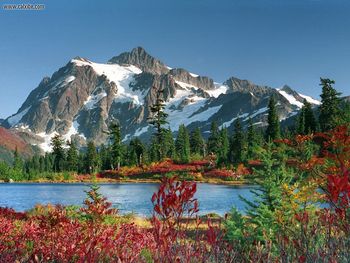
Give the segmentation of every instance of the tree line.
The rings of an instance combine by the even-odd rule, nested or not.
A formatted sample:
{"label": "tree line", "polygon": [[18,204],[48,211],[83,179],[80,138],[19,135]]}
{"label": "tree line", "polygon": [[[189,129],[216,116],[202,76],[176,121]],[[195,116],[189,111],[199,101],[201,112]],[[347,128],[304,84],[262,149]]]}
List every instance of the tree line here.
{"label": "tree line", "polygon": [[247,128],[243,128],[242,120],[238,117],[234,120],[233,130],[229,131],[226,127],[219,128],[216,122],[212,122],[208,139],[204,138],[200,128],[189,131],[184,124],[179,126],[176,138],[173,138],[173,134],[167,122],[167,114],[164,110],[165,106],[162,96],[163,91],[158,89],[155,103],[150,108],[151,116],[148,123],[155,128],[149,144],[144,143],[138,138],[132,138],[128,144],[122,142],[121,126],[117,123],[111,123],[108,132],[108,143],[97,147],[93,141],[89,141],[86,148],[79,150],[73,140],[65,142],[59,134],[55,135],[51,141],[52,151],[43,155],[36,154],[30,160],[22,160],[16,150],[14,154],[14,161],[12,167],[6,167],[6,163],[0,163],[0,174],[5,173],[11,169],[25,175],[27,179],[31,179],[35,174],[47,172],[52,173],[63,172],[88,173],[92,174],[103,170],[118,169],[123,166],[143,165],[169,158],[181,163],[187,163],[193,160],[197,160],[215,155],[218,166],[228,166],[246,162],[257,157],[257,149],[265,143],[281,138],[289,138],[297,134],[309,134],[319,131],[327,131],[343,123],[350,124],[350,108],[349,103],[343,103],[340,99],[340,94],[333,87],[334,81],[327,79],[321,79],[322,92],[321,97],[321,104],[317,112],[313,109],[311,104],[305,99],[299,114],[293,126],[281,131],[280,122],[278,116],[276,99],[273,95],[269,101],[267,123],[266,129],[256,128],[251,118],[249,118]]}

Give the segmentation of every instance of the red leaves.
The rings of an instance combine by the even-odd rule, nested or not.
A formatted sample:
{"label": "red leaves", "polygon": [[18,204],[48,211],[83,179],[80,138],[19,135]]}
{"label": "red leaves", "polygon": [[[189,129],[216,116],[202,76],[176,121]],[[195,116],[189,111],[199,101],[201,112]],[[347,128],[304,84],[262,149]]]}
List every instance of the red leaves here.
{"label": "red leaves", "polygon": [[329,175],[327,176],[328,182],[327,188],[330,196],[330,199],[332,202],[337,204],[339,200],[340,201],[342,202],[342,205],[345,205],[344,201],[348,198],[350,198],[350,190],[349,175],[348,177],[349,172],[347,171],[345,172],[343,176],[335,175]]}
{"label": "red leaves", "polygon": [[155,211],[157,216],[164,219],[171,217],[173,217],[177,219],[185,215],[192,215],[198,211],[198,204],[197,199],[194,198],[194,195],[197,189],[196,183],[183,181],[184,182],[180,182],[176,181],[177,177],[167,178],[166,177],[161,180],[161,184],[157,193],[152,196],[152,203],[153,201]]}

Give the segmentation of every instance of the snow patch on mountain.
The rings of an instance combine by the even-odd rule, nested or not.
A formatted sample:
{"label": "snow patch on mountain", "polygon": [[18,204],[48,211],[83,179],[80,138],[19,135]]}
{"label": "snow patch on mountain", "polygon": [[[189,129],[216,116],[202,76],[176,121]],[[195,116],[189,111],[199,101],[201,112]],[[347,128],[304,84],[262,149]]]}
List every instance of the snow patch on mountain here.
{"label": "snow patch on mountain", "polygon": [[196,90],[199,88],[195,86],[184,82],[178,81],[176,80],[175,82],[184,89],[193,88]]}
{"label": "snow patch on mountain", "polygon": [[75,80],[75,76],[69,76],[67,77],[58,79],[56,82],[55,81],[53,87],[49,89],[49,90],[44,93],[42,100],[46,98],[50,92],[53,92],[57,90],[71,82]]}
{"label": "snow patch on mountain", "polygon": [[264,108],[261,108],[257,110],[251,115],[248,117],[253,118],[258,115],[267,111],[269,109],[266,107],[262,107]]}
{"label": "snow patch on mountain", "polygon": [[78,120],[74,120],[70,128],[66,134],[64,135],[63,136],[64,141],[70,141],[72,136],[77,134],[85,140],[86,140],[86,138],[83,134],[79,134],[78,129],[79,129],[79,125],[77,121]]}
{"label": "snow patch on mountain", "polygon": [[44,140],[44,142],[38,145],[44,152],[51,152],[52,150],[51,143],[51,139],[57,134],[59,133],[55,132],[54,132],[50,134],[45,134],[47,133],[43,132],[41,133],[35,134],[40,137]]}
{"label": "snow patch on mountain", "polygon": [[144,126],[146,127],[139,128],[135,131],[134,136],[137,137],[144,133],[148,131],[149,127],[150,126]]}
{"label": "snow patch on mountain", "polygon": [[317,100],[312,98],[313,97],[308,96],[298,93],[302,98],[306,99],[309,103],[319,105],[321,105],[321,102]]}
{"label": "snow patch on mountain", "polygon": [[282,90],[278,89],[277,89],[280,94],[288,100],[290,104],[295,105],[300,108],[303,106],[303,103],[299,101],[293,96]]}
{"label": "snow patch on mountain", "polygon": [[29,110],[31,107],[31,106],[18,113],[8,118],[7,120],[10,126],[12,127],[18,124],[24,116]]}
{"label": "snow patch on mountain", "polygon": [[77,59],[73,59],[71,62],[76,64],[78,66],[89,66],[93,68],[96,73],[101,76],[103,75],[106,76],[109,81],[113,82],[117,85],[118,89],[117,96],[116,94],[115,100],[127,101],[131,101],[137,105],[142,105],[145,97],[147,93],[146,91],[137,91],[139,90],[134,91],[130,88],[130,84],[134,79],[134,75],[142,73],[142,70],[133,65],[127,66],[121,66],[117,64],[105,64],[95,63],[90,61]]}
{"label": "snow patch on mountain", "polygon": [[250,113],[245,113],[240,115],[236,117],[235,117],[229,121],[225,122],[221,125],[218,127],[221,129],[226,127],[226,128],[230,127],[230,126],[236,119],[240,118],[244,118],[248,116],[249,114]]}
{"label": "snow patch on mountain", "polygon": [[216,98],[220,96],[222,94],[226,94],[226,93],[228,89],[229,88],[225,85],[220,84],[216,83],[215,84],[215,89],[211,90],[206,90],[206,91],[211,97],[215,97]]}
{"label": "snow patch on mountain", "polygon": [[107,96],[107,94],[104,90],[103,92],[88,97],[87,99],[84,103],[84,107],[89,110],[90,110],[96,107],[98,102],[103,98]]}

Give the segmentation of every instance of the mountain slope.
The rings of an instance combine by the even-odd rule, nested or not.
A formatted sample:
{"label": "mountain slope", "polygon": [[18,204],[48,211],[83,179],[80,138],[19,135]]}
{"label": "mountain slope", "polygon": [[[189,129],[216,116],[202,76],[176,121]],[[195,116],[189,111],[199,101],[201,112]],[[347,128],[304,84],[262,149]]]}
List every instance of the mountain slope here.
{"label": "mountain slope", "polygon": [[50,77],[44,78],[36,89],[31,92],[17,113],[6,119],[3,123],[6,127],[20,131],[26,135],[26,140],[37,145],[45,151],[49,150],[50,138],[56,133],[62,134],[66,140],[73,139],[81,145],[85,144],[87,140],[94,140],[97,144],[106,143],[106,133],[109,123],[116,121],[120,122],[125,142],[135,136],[139,136],[144,139],[148,138],[153,132],[147,121],[150,116],[149,108],[155,101],[157,90],[163,89],[169,124],[172,130],[176,132],[182,122],[191,129],[199,126],[204,133],[209,131],[211,121],[217,121],[220,126],[230,128],[236,118],[240,116],[245,123],[251,117],[256,125],[261,126],[266,125],[267,106],[269,97],[274,95],[278,102],[278,112],[281,119],[285,119],[296,114],[302,105],[304,97],[317,106],[318,101],[298,93],[287,86],[280,89],[256,85],[247,80],[242,80],[232,77],[223,83],[217,83],[211,78],[194,74],[180,68],[176,69],[169,68],[162,62],[148,54],[143,48],[139,47],[112,58],[107,64],[96,63],[80,57],[74,58]]}

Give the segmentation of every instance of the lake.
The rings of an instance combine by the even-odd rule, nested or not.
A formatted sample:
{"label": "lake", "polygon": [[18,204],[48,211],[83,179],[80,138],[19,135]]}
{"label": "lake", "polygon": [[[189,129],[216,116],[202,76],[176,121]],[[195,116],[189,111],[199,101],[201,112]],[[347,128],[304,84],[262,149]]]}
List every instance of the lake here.
{"label": "lake", "polygon": [[[81,205],[86,196],[84,191],[89,189],[89,184],[80,183],[74,184],[64,184],[56,183],[52,184],[46,183],[12,183],[8,184],[0,184],[0,207],[10,207],[18,211],[24,211],[32,208],[37,204],[44,204]],[[153,193],[158,190],[158,184],[154,183],[117,183],[107,184],[100,184],[100,193],[107,197],[108,201],[112,203],[114,207],[118,208],[122,214],[133,212],[134,213],[141,216],[150,216],[152,212],[152,207],[151,198]],[[198,199],[199,203],[200,214],[215,213],[223,215],[227,212],[234,206],[243,213],[245,209],[245,203],[239,199],[239,195],[251,200],[253,194],[249,192],[254,186],[242,186],[218,185],[199,183],[197,186],[197,192],[195,197]]]}

